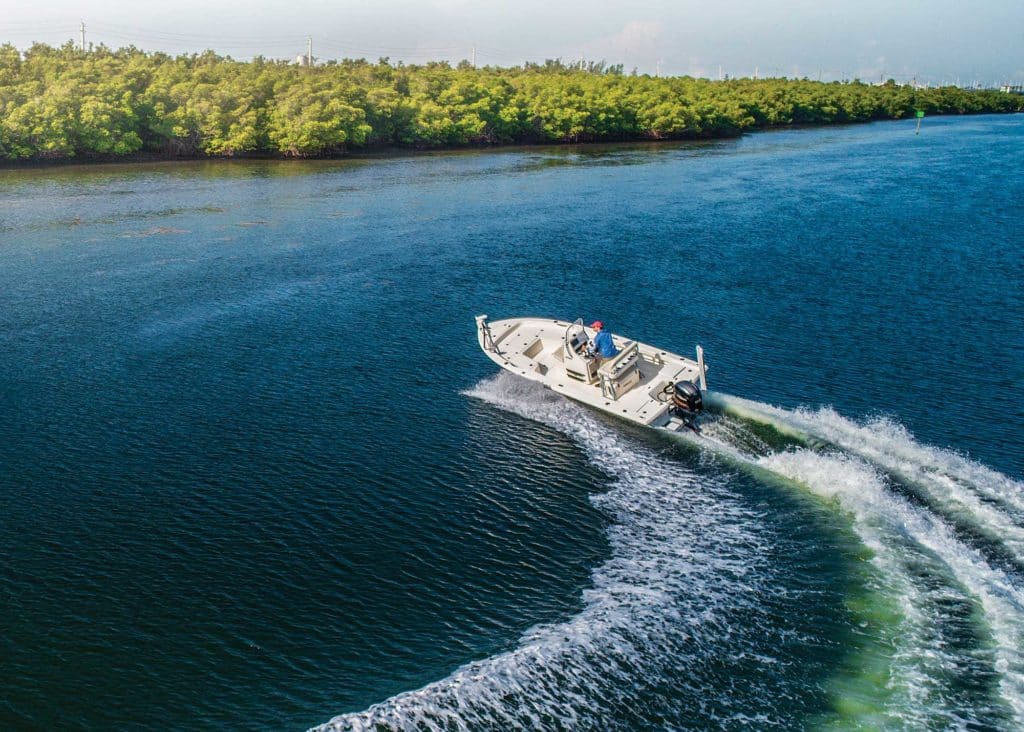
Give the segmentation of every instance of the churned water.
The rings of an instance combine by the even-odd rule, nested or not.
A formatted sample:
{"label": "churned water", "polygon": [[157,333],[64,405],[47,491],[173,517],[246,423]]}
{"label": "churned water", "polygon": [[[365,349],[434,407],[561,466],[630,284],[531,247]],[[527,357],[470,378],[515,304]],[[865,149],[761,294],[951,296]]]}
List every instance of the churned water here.
{"label": "churned water", "polygon": [[[1024,721],[1024,119],[1017,116],[928,119],[917,136],[914,121],[770,133],[702,144],[527,149],[310,163],[251,162],[7,171],[0,182],[0,727],[212,729],[1020,729]],[[473,315],[603,318],[613,330],[681,353],[705,345],[713,408],[702,438],[661,436],[576,405],[497,369],[477,350]]]}

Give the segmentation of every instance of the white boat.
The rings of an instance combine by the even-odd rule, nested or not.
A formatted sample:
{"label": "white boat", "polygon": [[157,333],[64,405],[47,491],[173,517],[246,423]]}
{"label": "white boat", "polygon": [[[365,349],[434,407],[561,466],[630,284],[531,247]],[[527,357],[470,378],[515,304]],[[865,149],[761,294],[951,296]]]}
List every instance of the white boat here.
{"label": "white boat", "polygon": [[701,347],[697,346],[695,360],[612,334],[613,345],[618,349],[617,355],[603,359],[588,354],[588,346],[593,337],[580,318],[574,322],[537,318],[514,318],[490,322],[487,315],[476,316],[478,341],[484,352],[501,367],[520,376],[538,382],[560,394],[597,409],[640,424],[677,432],[686,429],[696,429],[695,420],[703,408],[702,392],[706,390],[706,368]]}

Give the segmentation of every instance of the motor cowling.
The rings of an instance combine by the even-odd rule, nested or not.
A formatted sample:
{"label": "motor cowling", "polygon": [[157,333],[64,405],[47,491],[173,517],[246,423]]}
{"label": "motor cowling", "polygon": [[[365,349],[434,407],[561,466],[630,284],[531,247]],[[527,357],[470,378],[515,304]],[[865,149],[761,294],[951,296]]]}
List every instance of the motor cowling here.
{"label": "motor cowling", "polygon": [[681,381],[674,384],[672,399],[673,407],[681,416],[691,418],[700,413],[703,409],[703,402],[700,390],[695,384],[687,381]]}

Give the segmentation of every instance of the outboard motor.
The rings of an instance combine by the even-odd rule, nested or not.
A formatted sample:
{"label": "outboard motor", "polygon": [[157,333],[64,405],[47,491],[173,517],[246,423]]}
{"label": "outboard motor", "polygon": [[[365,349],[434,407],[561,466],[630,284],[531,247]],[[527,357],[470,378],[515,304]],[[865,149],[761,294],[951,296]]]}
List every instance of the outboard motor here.
{"label": "outboard motor", "polygon": [[703,409],[702,395],[699,388],[693,383],[686,381],[681,381],[674,384],[672,398],[673,408],[677,415],[687,422],[692,421]]}

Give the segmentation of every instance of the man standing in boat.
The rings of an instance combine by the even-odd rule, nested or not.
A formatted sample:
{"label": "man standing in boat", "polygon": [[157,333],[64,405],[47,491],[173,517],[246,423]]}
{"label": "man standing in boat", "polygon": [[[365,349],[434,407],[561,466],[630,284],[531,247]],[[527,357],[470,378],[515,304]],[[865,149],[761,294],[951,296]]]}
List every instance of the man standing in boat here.
{"label": "man standing in boat", "polygon": [[610,358],[617,355],[618,351],[614,345],[611,333],[603,329],[603,322],[599,320],[595,320],[589,327],[595,331],[595,335],[588,347],[587,355],[591,357],[595,357],[599,359]]}

